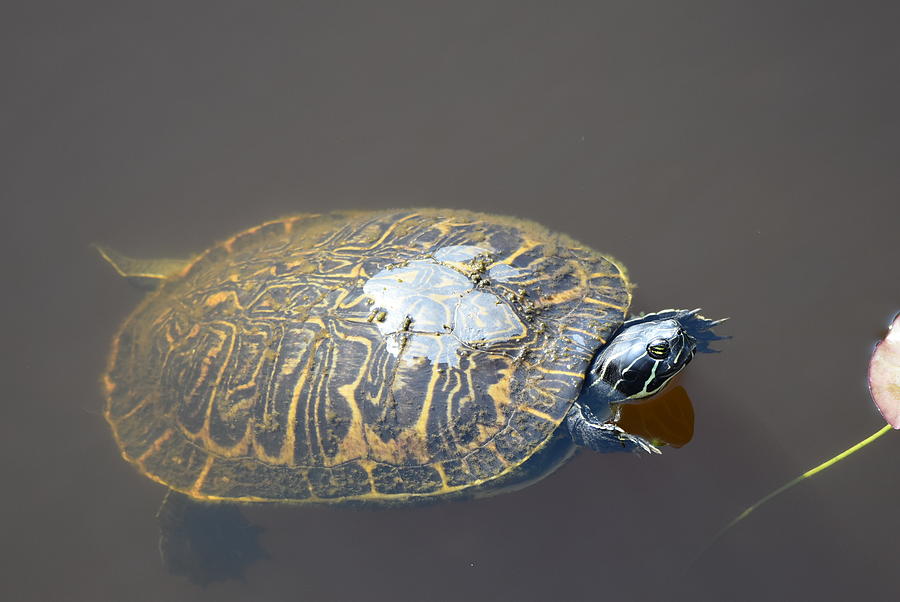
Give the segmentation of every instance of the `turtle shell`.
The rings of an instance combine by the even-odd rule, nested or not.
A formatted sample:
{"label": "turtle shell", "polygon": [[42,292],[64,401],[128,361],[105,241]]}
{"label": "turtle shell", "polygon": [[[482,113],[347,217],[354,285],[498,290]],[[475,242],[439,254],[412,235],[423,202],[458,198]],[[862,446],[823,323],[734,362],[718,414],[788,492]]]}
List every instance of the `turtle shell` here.
{"label": "turtle shell", "polygon": [[153,480],[198,499],[295,502],[408,501],[458,493],[510,473],[547,443],[579,393],[590,358],[622,322],[630,300],[630,284],[616,262],[568,238],[527,221],[457,210],[422,209],[295,216],[259,225],[209,249],[150,295],[124,323],[114,340],[105,383],[107,394],[106,416],[125,457]]}

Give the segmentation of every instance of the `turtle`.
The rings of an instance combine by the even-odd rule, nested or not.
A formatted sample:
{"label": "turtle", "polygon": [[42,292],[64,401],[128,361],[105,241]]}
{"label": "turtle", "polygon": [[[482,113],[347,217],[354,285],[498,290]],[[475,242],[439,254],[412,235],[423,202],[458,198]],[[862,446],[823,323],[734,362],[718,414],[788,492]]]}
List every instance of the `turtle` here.
{"label": "turtle", "polygon": [[[659,453],[657,443],[618,426],[621,405],[642,400],[661,390],[699,352],[710,352],[717,323],[694,310],[670,309],[639,316],[628,316],[633,286],[619,261],[531,221],[463,210],[423,208],[293,215],[254,226],[187,260],[136,260],[101,246],[100,253],[123,277],[151,291],[115,334],[104,380],[105,413],[123,457],[143,474],[171,490],[177,517],[189,513],[190,503],[264,503],[384,506],[487,496],[527,486],[555,470],[581,446],[600,452]],[[246,524],[237,519],[241,541],[254,539]],[[197,542],[164,546],[176,550],[203,548]],[[164,510],[161,523],[174,514]]]}

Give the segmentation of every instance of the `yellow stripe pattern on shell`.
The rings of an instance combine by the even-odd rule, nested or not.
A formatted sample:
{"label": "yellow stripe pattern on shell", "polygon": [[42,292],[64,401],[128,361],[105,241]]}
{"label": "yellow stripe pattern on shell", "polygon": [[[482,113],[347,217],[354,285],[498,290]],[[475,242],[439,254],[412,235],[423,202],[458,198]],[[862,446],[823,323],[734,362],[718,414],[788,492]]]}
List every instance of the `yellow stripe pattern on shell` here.
{"label": "yellow stripe pattern on shell", "polygon": [[630,301],[630,285],[617,263],[574,241],[527,221],[456,210],[406,210],[294,216],[257,226],[211,248],[145,300],[127,320],[115,338],[106,377],[107,415],[125,457],[151,478],[199,499],[290,502],[407,501],[459,493],[511,472],[548,441],[579,392],[589,360],[621,322]]}

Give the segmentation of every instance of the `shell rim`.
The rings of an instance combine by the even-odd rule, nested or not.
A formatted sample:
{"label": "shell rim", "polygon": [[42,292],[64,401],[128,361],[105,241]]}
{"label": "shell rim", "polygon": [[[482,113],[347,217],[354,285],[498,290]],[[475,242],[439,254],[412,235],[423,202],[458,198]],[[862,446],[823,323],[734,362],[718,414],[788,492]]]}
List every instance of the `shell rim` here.
{"label": "shell rim", "polygon": [[[489,482],[503,478],[524,464],[549,443],[564,420],[564,415],[552,421],[556,427],[541,441],[533,445],[529,453],[497,474],[481,479],[474,479],[457,486],[444,486],[428,493],[380,493],[372,491],[368,493],[324,498],[311,495],[306,498],[276,498],[252,496],[222,496],[202,493],[187,488],[174,486],[146,469],[139,460],[128,456],[110,410],[111,400],[110,396],[116,385],[110,377],[118,350],[121,335],[134,316],[154,299],[165,294],[169,284],[185,277],[215,250],[223,248],[229,253],[234,242],[243,237],[277,224],[284,224],[288,233],[296,221],[324,216],[333,216],[348,219],[366,214],[404,212],[431,214],[452,213],[478,219],[489,217],[502,225],[527,226],[547,235],[565,247],[586,249],[608,261],[618,270],[625,301],[621,307],[622,317],[611,332],[615,331],[624,321],[633,300],[634,285],[624,264],[612,256],[581,243],[564,233],[553,231],[541,224],[531,220],[464,209],[446,209],[414,207],[367,210],[339,210],[328,212],[290,214],[263,222],[240,231],[224,240],[213,243],[195,256],[180,270],[168,278],[156,289],[147,294],[119,325],[115,332],[102,381],[105,395],[104,416],[112,431],[121,456],[142,475],[170,490],[178,492],[198,501],[250,504],[329,505],[378,503],[386,505],[402,505],[430,499],[437,501],[464,495],[466,490],[475,489]],[[201,447],[185,436],[187,443],[211,457],[226,461],[233,460]],[[271,466],[255,457],[241,458],[266,466]],[[335,466],[360,463],[358,459],[344,462]],[[608,341],[601,340],[599,348]],[[574,396],[569,403],[574,403]]]}

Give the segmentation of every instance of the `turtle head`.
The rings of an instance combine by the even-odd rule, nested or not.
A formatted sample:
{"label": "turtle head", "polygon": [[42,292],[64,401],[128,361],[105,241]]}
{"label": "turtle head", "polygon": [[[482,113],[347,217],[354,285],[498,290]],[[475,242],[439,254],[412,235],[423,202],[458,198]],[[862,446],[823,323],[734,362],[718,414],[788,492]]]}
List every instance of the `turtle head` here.
{"label": "turtle head", "polygon": [[621,403],[640,400],[658,392],[691,361],[696,352],[713,352],[709,346],[710,342],[724,338],[715,334],[711,329],[722,320],[712,321],[699,315],[699,310],[666,310],[626,321],[606,346],[601,349],[592,362],[585,387],[592,393],[588,396],[602,403]]}

